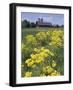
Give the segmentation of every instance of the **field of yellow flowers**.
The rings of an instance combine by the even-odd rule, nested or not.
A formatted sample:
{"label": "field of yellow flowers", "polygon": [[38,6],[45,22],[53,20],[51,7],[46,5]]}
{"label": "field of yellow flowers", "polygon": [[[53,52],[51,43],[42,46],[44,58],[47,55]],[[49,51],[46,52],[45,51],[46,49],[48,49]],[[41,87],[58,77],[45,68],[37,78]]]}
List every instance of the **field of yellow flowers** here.
{"label": "field of yellow flowers", "polygon": [[[57,29],[53,28],[51,31],[51,29],[46,31],[39,30],[39,32],[36,32],[34,35],[33,33],[31,34],[24,35],[21,45],[22,59],[21,72],[22,77],[34,77],[49,76],[60,76],[64,75],[64,40],[63,35],[64,37],[64,31],[59,28]],[[35,30],[33,31],[35,32]]]}

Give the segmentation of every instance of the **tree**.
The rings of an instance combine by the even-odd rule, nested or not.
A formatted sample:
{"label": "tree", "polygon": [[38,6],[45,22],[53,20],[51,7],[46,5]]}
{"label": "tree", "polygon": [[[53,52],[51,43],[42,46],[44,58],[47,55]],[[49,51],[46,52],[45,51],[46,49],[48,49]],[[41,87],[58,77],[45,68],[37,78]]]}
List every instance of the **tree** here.
{"label": "tree", "polygon": [[22,23],[22,28],[30,27],[30,22],[26,20],[23,20]]}
{"label": "tree", "polygon": [[64,27],[64,25],[61,25],[61,27]]}
{"label": "tree", "polygon": [[57,23],[56,27],[60,27]]}
{"label": "tree", "polygon": [[36,27],[36,24],[33,22],[31,22],[30,27]]}

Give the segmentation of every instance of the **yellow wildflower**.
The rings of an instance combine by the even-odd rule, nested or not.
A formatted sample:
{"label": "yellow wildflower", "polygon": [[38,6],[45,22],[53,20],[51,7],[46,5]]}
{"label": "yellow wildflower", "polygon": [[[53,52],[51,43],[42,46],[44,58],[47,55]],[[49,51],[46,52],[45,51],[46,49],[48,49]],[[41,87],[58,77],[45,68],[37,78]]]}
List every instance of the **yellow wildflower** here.
{"label": "yellow wildflower", "polygon": [[34,59],[36,59],[37,55],[31,54],[31,58]]}
{"label": "yellow wildflower", "polygon": [[34,47],[34,51],[38,53],[39,51],[39,49],[35,48]]}
{"label": "yellow wildflower", "polygon": [[30,62],[31,60],[32,59],[27,59],[25,62],[26,64]]}
{"label": "yellow wildflower", "polygon": [[25,75],[25,77],[31,77],[32,76],[32,72],[26,72]]}
{"label": "yellow wildflower", "polygon": [[36,66],[36,64],[32,65],[32,68],[35,68]]}
{"label": "yellow wildflower", "polygon": [[47,73],[49,74],[53,72],[53,68],[50,66],[46,67],[47,69]]}
{"label": "yellow wildflower", "polygon": [[53,59],[52,63],[52,67],[56,67],[56,65],[57,65],[55,61]]}
{"label": "yellow wildflower", "polygon": [[37,41],[38,40],[43,40],[47,38],[45,37],[47,37],[45,32],[40,32],[36,34]]}
{"label": "yellow wildflower", "polygon": [[53,72],[53,68],[51,66],[47,66],[43,68],[43,72],[48,75],[49,74]]}
{"label": "yellow wildflower", "polygon": [[30,59],[27,59],[25,63],[26,63],[28,67],[31,67],[34,63],[34,61]]}
{"label": "yellow wildflower", "polygon": [[60,72],[57,72],[55,69],[54,72],[51,73],[51,76],[60,76]]}
{"label": "yellow wildflower", "polygon": [[36,38],[32,35],[27,35],[26,38],[26,42],[27,44],[31,44],[36,45],[37,43]]}
{"label": "yellow wildflower", "polygon": [[50,41],[49,45],[60,46],[64,45],[63,44],[63,42],[61,41],[63,41],[61,37],[63,37],[63,33],[60,29],[59,31],[55,30],[52,32],[51,39],[51,43]]}
{"label": "yellow wildflower", "polygon": [[40,63],[43,61],[41,59],[37,59],[35,62],[39,64]]}
{"label": "yellow wildflower", "polygon": [[41,50],[42,51],[46,48],[42,47]]}
{"label": "yellow wildflower", "polygon": [[48,57],[49,55],[43,51],[43,52],[40,53],[40,56],[44,58]]}

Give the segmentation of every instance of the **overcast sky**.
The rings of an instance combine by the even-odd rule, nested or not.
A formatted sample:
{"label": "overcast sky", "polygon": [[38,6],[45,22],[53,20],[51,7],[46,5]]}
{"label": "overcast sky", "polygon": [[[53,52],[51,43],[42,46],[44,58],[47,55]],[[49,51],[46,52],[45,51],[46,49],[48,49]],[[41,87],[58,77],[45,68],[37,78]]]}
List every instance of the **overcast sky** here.
{"label": "overcast sky", "polygon": [[64,15],[62,14],[57,14],[43,13],[36,13],[26,12],[22,12],[21,15],[21,20],[27,20],[31,22],[35,22],[39,19],[37,18],[43,18],[43,21],[46,22],[51,22],[53,24],[64,25]]}

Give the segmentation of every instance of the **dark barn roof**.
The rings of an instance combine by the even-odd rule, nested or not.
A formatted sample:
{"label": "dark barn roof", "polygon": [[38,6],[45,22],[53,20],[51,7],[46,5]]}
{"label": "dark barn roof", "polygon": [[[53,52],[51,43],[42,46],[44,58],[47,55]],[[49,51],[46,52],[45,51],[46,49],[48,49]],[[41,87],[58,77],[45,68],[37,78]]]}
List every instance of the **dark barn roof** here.
{"label": "dark barn roof", "polygon": [[37,26],[46,27],[52,26],[52,23],[48,22],[44,22],[43,19],[38,19],[37,24]]}
{"label": "dark barn roof", "polygon": [[51,23],[43,22],[44,23],[39,23],[36,25],[41,26],[52,26],[52,24]]}

